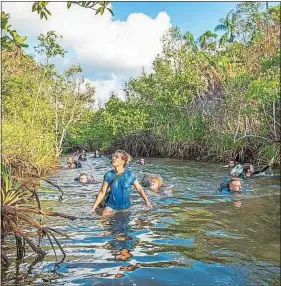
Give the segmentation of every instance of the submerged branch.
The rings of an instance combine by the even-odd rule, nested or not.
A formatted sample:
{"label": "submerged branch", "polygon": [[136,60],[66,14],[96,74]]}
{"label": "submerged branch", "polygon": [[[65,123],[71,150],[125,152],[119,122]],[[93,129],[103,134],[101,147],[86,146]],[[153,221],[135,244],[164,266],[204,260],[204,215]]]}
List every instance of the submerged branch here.
{"label": "submerged branch", "polygon": [[53,186],[57,188],[61,193],[60,198],[59,196],[59,201],[62,201],[63,199],[64,193],[62,189],[56,184],[49,180],[45,178],[43,178],[35,174],[32,174],[32,176],[33,176],[40,179]]}
{"label": "submerged branch", "polygon": [[[15,207],[4,205],[1,206],[3,212],[5,212],[8,214],[14,214],[17,212],[18,215],[18,211],[25,212],[50,216],[56,216],[72,220],[78,219],[76,217],[53,211],[43,210],[35,208],[30,208],[18,206],[19,207]],[[20,214],[24,216],[26,215]],[[26,218],[25,216],[24,218]]]}

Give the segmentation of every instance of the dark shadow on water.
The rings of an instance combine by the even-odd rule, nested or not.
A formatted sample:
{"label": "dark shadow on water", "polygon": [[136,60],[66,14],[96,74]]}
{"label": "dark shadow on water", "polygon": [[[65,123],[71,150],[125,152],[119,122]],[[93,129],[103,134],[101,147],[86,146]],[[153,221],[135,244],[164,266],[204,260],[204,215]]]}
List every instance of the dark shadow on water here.
{"label": "dark shadow on water", "polygon": [[121,212],[115,212],[112,216],[103,219],[103,223],[106,224],[106,229],[111,233],[112,239],[107,242],[107,249],[111,250],[115,260],[126,260],[131,258],[132,256],[130,252],[134,249],[136,244],[139,240],[131,235],[131,227],[129,224],[131,216],[131,211],[123,211]]}

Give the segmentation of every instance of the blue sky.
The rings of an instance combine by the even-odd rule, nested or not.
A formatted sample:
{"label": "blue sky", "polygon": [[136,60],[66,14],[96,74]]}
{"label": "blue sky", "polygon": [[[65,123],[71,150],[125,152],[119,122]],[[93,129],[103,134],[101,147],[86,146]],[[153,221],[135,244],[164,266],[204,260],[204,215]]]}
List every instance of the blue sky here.
{"label": "blue sky", "polygon": [[143,13],[152,17],[155,18],[159,12],[166,11],[170,17],[172,25],[177,25],[183,33],[189,31],[193,33],[195,37],[197,37],[207,30],[213,30],[218,23],[219,25],[219,19],[226,16],[229,11],[235,8],[238,2],[178,2],[112,2],[113,9],[116,20],[126,20],[129,14],[134,13]]}

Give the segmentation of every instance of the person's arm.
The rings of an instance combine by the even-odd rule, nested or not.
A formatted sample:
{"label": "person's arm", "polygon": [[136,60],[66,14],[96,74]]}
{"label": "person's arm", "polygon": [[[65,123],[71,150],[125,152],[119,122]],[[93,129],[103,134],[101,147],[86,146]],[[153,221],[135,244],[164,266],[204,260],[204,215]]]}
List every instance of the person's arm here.
{"label": "person's arm", "polygon": [[94,204],[92,208],[92,212],[94,212],[99,204],[100,204],[104,197],[106,193],[107,189],[109,185],[104,179],[103,184],[97,196]]}
{"label": "person's arm", "polygon": [[267,170],[268,168],[269,170],[270,165],[268,165],[266,166],[260,170],[254,172],[253,174],[258,174],[263,172]]}
{"label": "person's arm", "polygon": [[151,209],[152,209],[152,206],[148,199],[146,194],[144,190],[138,181],[139,180],[135,180],[134,185],[135,188],[138,192],[145,202],[148,208]]}

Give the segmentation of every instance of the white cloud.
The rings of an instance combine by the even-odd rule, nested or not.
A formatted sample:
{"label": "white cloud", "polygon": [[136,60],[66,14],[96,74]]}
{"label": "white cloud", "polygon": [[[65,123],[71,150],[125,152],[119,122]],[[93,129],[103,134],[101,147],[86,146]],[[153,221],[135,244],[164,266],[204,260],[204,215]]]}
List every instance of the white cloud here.
{"label": "white cloud", "polygon": [[84,9],[74,5],[68,10],[65,2],[53,2],[49,4],[52,14],[48,20],[40,20],[39,15],[35,12],[31,13],[32,2],[2,2],[3,10],[11,15],[10,21],[14,28],[16,28],[21,35],[27,35],[29,39],[34,39],[41,33],[45,33],[51,30],[55,30],[58,34],[63,36],[62,44],[65,48],[74,51],[66,56],[63,66],[67,63],[79,64],[86,69],[88,78],[94,79],[96,73],[101,73],[107,75],[107,80],[92,81],[96,84],[97,92],[103,101],[110,96],[104,94],[113,88],[120,88],[121,84],[125,78],[139,74],[142,70],[142,68],[149,69],[156,54],[161,53],[161,37],[164,33],[171,25],[169,15],[165,12],[160,12],[155,19],[141,13],[130,14],[126,21],[115,21],[108,11],[103,15],[94,15],[93,11],[89,9]]}
{"label": "white cloud", "polygon": [[91,80],[86,80],[86,82],[88,82],[94,85],[96,89],[95,97],[96,101],[95,102],[95,106],[99,106],[101,105],[103,106],[106,101],[110,98],[112,92],[113,92],[121,99],[125,99],[124,93],[122,91],[122,86],[124,82],[125,82],[127,78],[125,77],[116,76],[115,74],[112,74],[110,79],[102,80],[95,80],[89,81]]}

